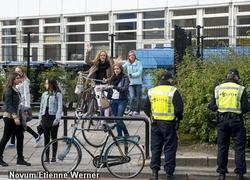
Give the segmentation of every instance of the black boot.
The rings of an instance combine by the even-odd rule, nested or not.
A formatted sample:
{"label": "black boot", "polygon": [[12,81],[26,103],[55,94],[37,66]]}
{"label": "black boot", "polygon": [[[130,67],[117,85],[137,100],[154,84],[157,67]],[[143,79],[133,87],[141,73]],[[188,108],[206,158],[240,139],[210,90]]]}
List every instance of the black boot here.
{"label": "black boot", "polygon": [[4,161],[2,160],[4,159],[0,158],[0,165],[4,167],[5,167],[9,165]]}
{"label": "black boot", "polygon": [[237,174],[236,179],[239,180],[245,180],[244,175],[242,174]]}
{"label": "black boot", "polygon": [[218,180],[225,180],[225,174],[219,174],[219,176]]}
{"label": "black boot", "polygon": [[30,166],[32,165],[23,159],[18,159],[17,161],[17,165],[21,165]]}
{"label": "black boot", "polygon": [[152,173],[149,180],[158,180],[158,171],[152,171]]}

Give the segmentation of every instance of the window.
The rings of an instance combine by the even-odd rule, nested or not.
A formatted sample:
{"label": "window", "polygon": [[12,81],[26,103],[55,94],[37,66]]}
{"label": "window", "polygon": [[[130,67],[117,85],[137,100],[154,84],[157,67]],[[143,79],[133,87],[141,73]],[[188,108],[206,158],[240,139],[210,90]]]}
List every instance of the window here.
{"label": "window", "polygon": [[44,43],[51,43],[60,42],[61,40],[59,35],[51,35],[53,36],[50,35],[48,36],[44,36]]}
{"label": "window", "polygon": [[67,47],[67,60],[84,60],[84,44],[68,44]]}
{"label": "window", "polygon": [[133,19],[137,18],[137,14],[135,13],[124,13],[122,14],[117,14],[117,19]]}
{"label": "window", "polygon": [[108,31],[109,27],[109,24],[91,24],[91,31]]}
{"label": "window", "polygon": [[107,52],[108,54],[109,52],[109,44],[107,43],[92,43],[93,47],[94,47],[92,51],[91,52],[91,58],[94,59],[97,53],[101,50],[103,50]]}
{"label": "window", "polygon": [[144,49],[151,49],[152,45],[150,44],[144,44]]}
{"label": "window", "polygon": [[249,11],[250,13],[250,5],[241,5],[243,6],[239,6],[239,12],[245,12]]}
{"label": "window", "polygon": [[164,11],[153,11],[149,12],[145,12],[143,13],[143,17],[144,19],[159,18],[164,18],[165,14],[164,16]]}
{"label": "window", "polygon": [[2,46],[2,60],[5,61],[17,61],[17,46]]}
{"label": "window", "polygon": [[250,24],[250,16],[241,16],[237,17],[237,24],[239,25]]}
{"label": "window", "polygon": [[143,32],[143,38],[146,39],[164,39],[164,31],[147,31]]}
{"label": "window", "polygon": [[124,59],[127,59],[127,53],[131,50],[135,50],[136,48],[136,42],[131,42],[127,43],[116,43],[115,46],[116,52],[115,50],[116,54],[116,57],[121,56],[123,60]]}
{"label": "window", "polygon": [[44,60],[60,60],[61,58],[61,45],[57,44],[59,45],[44,45]]}
{"label": "window", "polygon": [[25,19],[27,20],[22,20],[22,25],[39,25],[39,19]]}
{"label": "window", "polygon": [[116,23],[116,30],[136,30],[137,26],[136,28],[136,22],[125,22],[123,23]]}
{"label": "window", "polygon": [[228,13],[229,10],[228,7],[215,7],[211,8],[205,8],[205,14],[211,14],[224,13]]}
{"label": "window", "polygon": [[83,25],[69,25],[71,26],[67,26],[67,31],[68,33],[77,32],[84,32],[85,30],[85,26]]}
{"label": "window", "polygon": [[85,21],[85,17],[83,16],[79,16],[75,17],[68,17],[67,20],[69,22],[84,22]]}
{"label": "window", "polygon": [[180,20],[174,20],[173,19],[172,24],[173,29],[176,24],[176,26],[185,27],[195,27],[196,25],[196,19],[182,19]]}
{"label": "window", "polygon": [[91,34],[90,37],[91,41],[108,41],[108,34]]}
{"label": "window", "polygon": [[127,32],[123,33],[117,33],[116,36],[116,40],[136,40],[136,32]]}
{"label": "window", "polygon": [[2,31],[2,35],[16,35],[16,28],[6,28],[8,29],[3,28]]}
{"label": "window", "polygon": [[4,20],[6,21],[2,21],[2,25],[5,26],[16,25],[16,20]]}
{"label": "window", "polygon": [[237,36],[250,36],[250,27],[237,27]]}
{"label": "window", "polygon": [[58,17],[56,18],[47,18],[45,19],[45,23],[60,23],[60,18]]}
{"label": "window", "polygon": [[228,25],[228,17],[217,17],[213,18],[204,18],[204,26],[217,26]]}
{"label": "window", "polygon": [[2,44],[11,44],[16,43],[16,37],[2,37]]}
{"label": "window", "polygon": [[143,29],[151,29],[160,28],[164,28],[164,20],[158,20],[154,21],[144,21],[143,24]]}
{"label": "window", "polygon": [[219,40],[215,39],[217,40],[204,40],[204,47],[225,47],[229,46],[229,40],[227,39],[217,39]]}
{"label": "window", "polygon": [[67,35],[67,42],[83,42],[84,40],[84,34],[81,34],[77,35]]}
{"label": "window", "polygon": [[228,36],[228,28],[220,28],[218,29],[204,29],[204,36],[209,37],[224,37]]}
{"label": "window", "polygon": [[27,34],[28,32],[36,34],[40,33],[39,32],[39,27],[24,27],[26,28],[22,28],[22,34]]}
{"label": "window", "polygon": [[[33,43],[38,43],[39,41],[39,36],[37,36],[31,35],[30,38],[30,42]],[[22,36],[22,43],[27,43],[27,35],[23,35],[25,36]]]}
{"label": "window", "polygon": [[99,21],[104,20],[108,20],[109,18],[107,14],[103,15],[95,15],[91,16],[92,21]]}
{"label": "window", "polygon": [[183,9],[181,10],[173,10],[173,16],[181,16],[192,15],[196,15],[196,9]]}
{"label": "window", "polygon": [[48,27],[44,27],[44,33],[60,33],[60,26],[50,26]]}

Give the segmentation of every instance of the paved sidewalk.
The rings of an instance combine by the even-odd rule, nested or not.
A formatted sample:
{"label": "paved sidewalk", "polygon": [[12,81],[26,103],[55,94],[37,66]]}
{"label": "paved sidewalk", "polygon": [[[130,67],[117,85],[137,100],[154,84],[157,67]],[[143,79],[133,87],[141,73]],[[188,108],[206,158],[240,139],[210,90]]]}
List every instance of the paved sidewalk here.
{"label": "paved sidewalk", "polygon": [[[216,165],[216,153],[212,145],[191,145],[180,144],[178,148],[177,155],[177,162],[176,175],[178,180],[187,179],[198,179],[202,180],[211,179],[216,179],[217,174],[215,173]],[[34,148],[35,140],[29,133],[25,132],[24,137],[24,155],[26,160],[32,164],[32,167],[20,166],[16,166],[16,149],[5,149],[4,156],[4,160],[10,165],[7,167],[0,167],[0,177],[7,178],[8,173],[9,171],[28,172],[32,172],[43,171],[41,163],[41,153],[43,149],[43,136],[42,139],[42,146],[38,148]],[[131,135],[140,135],[141,139],[140,144],[145,144],[144,126],[144,122],[137,122],[128,121],[124,123],[126,123],[129,131]],[[83,149],[82,152],[83,157],[80,164],[77,169],[78,171],[89,172],[93,172],[95,169],[92,163],[92,159]],[[146,160],[146,165],[142,172],[138,178],[147,179],[151,171],[149,165],[150,160]],[[233,159],[234,155],[233,151],[230,151],[229,170],[231,172],[228,179],[234,179],[233,169],[234,165],[234,161]],[[101,170],[100,179],[106,177],[106,179],[111,179],[112,176],[109,174],[106,168]],[[96,155],[100,153],[100,149],[94,148],[84,143],[90,151]],[[38,120],[33,120],[27,124],[33,129],[36,130],[36,126],[38,125]],[[73,128],[71,127],[72,121],[68,121],[68,135],[71,135]],[[59,130],[58,137],[63,137],[63,125],[62,121]],[[4,121],[0,120],[0,137],[2,137],[3,129],[3,122]],[[84,142],[81,132],[79,131],[77,135],[82,142]],[[161,177],[164,178],[164,173],[165,172],[161,171]],[[250,168],[250,161],[249,157],[247,163]],[[250,176],[249,172],[246,176]]]}

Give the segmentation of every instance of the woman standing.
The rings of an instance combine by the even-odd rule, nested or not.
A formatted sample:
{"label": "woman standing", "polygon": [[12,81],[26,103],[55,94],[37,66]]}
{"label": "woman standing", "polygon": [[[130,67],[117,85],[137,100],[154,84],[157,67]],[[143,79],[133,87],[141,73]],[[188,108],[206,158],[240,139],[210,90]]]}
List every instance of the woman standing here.
{"label": "woman standing", "polygon": [[16,73],[11,73],[8,78],[5,86],[3,94],[4,94],[4,111],[3,115],[4,125],[4,129],[3,136],[0,142],[0,165],[3,166],[8,166],[8,164],[7,163],[3,161],[3,153],[6,145],[12,134],[15,132],[15,133],[17,140],[17,165],[23,165],[30,166],[31,164],[25,161],[23,155],[23,139],[24,137],[23,132],[23,128],[21,120],[19,116],[19,112],[20,96],[16,87],[21,81],[20,79],[20,75]]}
{"label": "woman standing", "polygon": [[[129,90],[129,94],[130,98],[129,100],[130,110],[129,115],[139,115],[140,113],[140,100],[142,92],[142,75],[143,69],[142,64],[141,62],[137,60],[136,55],[134,50],[128,52],[128,60],[123,66],[129,76],[130,83]],[[135,103],[134,102],[135,99]],[[135,104],[135,108],[134,107]]]}
{"label": "woman standing", "polygon": [[[107,87],[110,89],[107,97],[111,99],[111,106],[112,114],[115,116],[123,116],[127,104],[127,100],[129,85],[129,80],[128,76],[124,74],[122,65],[118,63],[113,65],[114,74],[111,78],[111,85]],[[124,136],[129,136],[129,134],[125,124],[123,121],[124,120],[116,120],[117,126],[117,130],[118,136],[122,136],[122,132]]]}
{"label": "woman standing", "polygon": [[[22,67],[18,66],[15,68],[15,72],[21,77],[21,83],[17,85],[17,89],[20,93],[21,97],[20,108],[20,115],[22,120],[22,124],[25,130],[33,136],[35,140],[35,144],[34,147],[38,147],[39,144],[41,139],[39,134],[38,134],[34,131],[27,125],[27,122],[31,120],[33,118],[29,116],[32,114],[28,112],[32,111],[31,110],[30,101],[30,91],[29,87],[30,85],[30,81],[24,73],[24,69]],[[14,147],[15,147],[15,134],[13,134],[11,138],[11,141],[9,145],[8,146],[9,148]]]}
{"label": "woman standing", "polygon": [[[106,51],[102,50],[99,51],[96,55],[95,59],[93,60],[90,59],[90,54],[92,50],[93,47],[88,44],[87,46],[86,59],[86,63],[92,67],[89,70],[89,72],[88,77],[91,78],[97,79],[102,81],[104,82],[96,82],[95,91],[97,102],[98,105],[101,112],[101,115],[109,116],[109,109],[105,109],[105,110],[101,108],[101,100],[102,94],[101,90],[110,80],[113,73],[112,67],[114,63],[112,58],[109,58]],[[86,83],[88,82],[87,80]]]}
{"label": "woman standing", "polygon": [[[39,119],[42,126],[44,130],[44,146],[45,146],[49,143],[51,138],[53,140],[57,138],[58,128],[59,128],[59,124],[62,114],[62,95],[57,83],[57,81],[53,78],[47,78],[45,82],[45,86],[46,90],[42,95],[40,106]],[[51,162],[56,162],[57,145],[55,142],[53,145],[53,149]],[[46,153],[46,157],[45,162],[49,162],[50,161],[49,154],[49,148]]]}

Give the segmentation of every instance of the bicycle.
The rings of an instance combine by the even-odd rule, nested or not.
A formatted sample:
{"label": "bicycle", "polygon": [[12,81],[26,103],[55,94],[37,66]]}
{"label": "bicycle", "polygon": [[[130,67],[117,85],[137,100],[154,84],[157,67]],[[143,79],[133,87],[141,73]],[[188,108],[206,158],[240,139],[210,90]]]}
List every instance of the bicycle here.
{"label": "bicycle", "polygon": [[[139,145],[140,136],[115,137],[112,131],[115,128],[116,124],[103,124],[104,131],[108,133],[105,139],[104,145],[101,149],[100,154],[95,157],[76,136],[76,132],[83,129],[78,128],[81,116],[77,110],[76,116],[78,116],[77,121],[75,121],[73,133],[71,137],[65,137],[56,139],[52,141],[46,145],[42,152],[41,159],[42,165],[45,171],[50,172],[64,172],[69,173],[73,171],[77,168],[81,161],[82,157],[82,153],[81,146],[93,159],[92,161],[95,168],[95,172],[99,172],[101,168],[107,168],[110,173],[114,176],[120,178],[132,178],[136,176],[141,172],[144,167],[145,161],[145,157],[144,153],[142,149]],[[55,154],[54,160],[56,156],[56,163],[48,162],[48,157],[46,157],[50,152],[52,148],[57,148],[57,157]],[[113,141],[106,149],[107,143],[111,137]]]}
{"label": "bicycle", "polygon": [[[85,83],[85,81],[89,80],[91,85],[84,89],[83,87],[81,94],[79,94],[78,101],[76,109],[80,112],[84,113],[83,116],[99,116],[101,112],[97,110],[100,108],[98,108],[96,96],[94,88],[96,87],[96,82],[104,82],[101,80],[90,78],[88,78],[86,73],[79,73],[78,81],[82,82],[80,83]],[[102,122],[101,120],[95,121],[89,120],[87,121],[82,121],[82,126],[81,124],[82,130],[82,134],[85,141],[90,145],[94,147],[100,147],[104,144],[105,138],[107,133],[103,131]],[[94,139],[93,141],[93,137],[98,137]]]}

